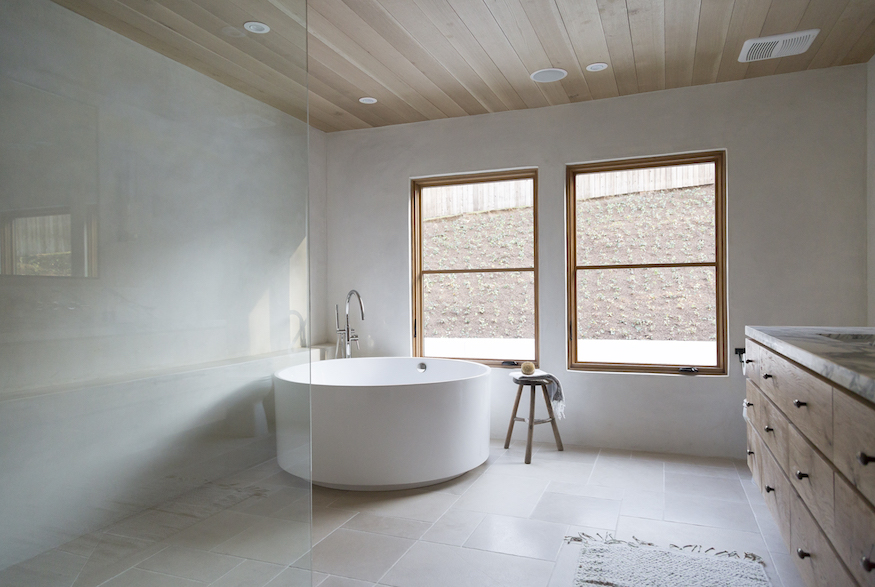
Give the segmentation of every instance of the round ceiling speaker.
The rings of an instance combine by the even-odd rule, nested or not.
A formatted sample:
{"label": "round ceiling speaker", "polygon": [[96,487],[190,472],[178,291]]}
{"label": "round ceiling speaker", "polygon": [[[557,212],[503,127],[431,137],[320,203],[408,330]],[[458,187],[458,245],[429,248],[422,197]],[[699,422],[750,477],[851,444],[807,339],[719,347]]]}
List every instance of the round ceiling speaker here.
{"label": "round ceiling speaker", "polygon": [[558,81],[566,77],[567,75],[567,70],[556,68],[548,68],[539,70],[531,74],[530,76],[533,81],[540,83],[546,83]]}

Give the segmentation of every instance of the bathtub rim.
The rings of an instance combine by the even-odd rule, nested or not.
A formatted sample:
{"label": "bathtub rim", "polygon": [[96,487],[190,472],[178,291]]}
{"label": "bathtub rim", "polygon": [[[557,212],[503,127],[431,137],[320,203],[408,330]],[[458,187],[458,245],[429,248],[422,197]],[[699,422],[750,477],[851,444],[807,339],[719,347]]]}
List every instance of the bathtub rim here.
{"label": "bathtub rim", "polygon": [[[474,361],[462,359],[419,357],[384,357],[358,357],[339,359],[330,359],[314,361],[298,365],[289,366],[274,372],[273,377],[290,383],[315,387],[351,387],[360,388],[383,387],[417,387],[437,383],[449,383],[459,381],[465,381],[482,377],[488,377],[492,369],[487,365]],[[356,381],[348,383],[316,382],[312,381],[312,365],[321,364],[337,361],[362,361],[375,362],[386,359],[393,360],[403,360],[411,362],[436,361],[443,363],[463,363],[473,365],[483,369],[481,373],[460,377],[443,378],[436,381],[411,381],[399,383],[363,383]],[[290,371],[306,371],[309,381],[304,381],[283,376],[283,373]]]}

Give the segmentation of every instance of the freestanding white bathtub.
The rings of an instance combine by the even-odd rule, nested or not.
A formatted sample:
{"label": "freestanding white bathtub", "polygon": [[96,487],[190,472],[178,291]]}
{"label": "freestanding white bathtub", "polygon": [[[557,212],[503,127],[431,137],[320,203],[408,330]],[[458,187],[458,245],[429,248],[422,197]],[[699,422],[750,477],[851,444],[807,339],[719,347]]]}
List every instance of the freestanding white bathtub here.
{"label": "freestanding white bathtub", "polygon": [[[278,461],[282,468],[317,485],[340,489],[373,490],[399,489],[426,486],[458,476],[484,463],[489,453],[489,368],[481,364],[459,360],[420,358],[354,358],[312,362],[280,370],[274,376],[275,383]],[[310,468],[310,424],[312,428],[312,472]]]}

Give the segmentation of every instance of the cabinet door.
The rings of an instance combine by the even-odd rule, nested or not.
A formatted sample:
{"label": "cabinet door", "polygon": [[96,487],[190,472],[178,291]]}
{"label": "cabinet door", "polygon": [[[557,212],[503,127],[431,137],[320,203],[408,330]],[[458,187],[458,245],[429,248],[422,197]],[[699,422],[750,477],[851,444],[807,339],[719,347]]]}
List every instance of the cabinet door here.
{"label": "cabinet door", "polygon": [[791,522],[790,499],[792,491],[788,480],[771,454],[767,451],[762,451],[761,463],[762,467],[762,480],[761,491],[774,520],[780,529],[785,543],[790,544],[790,532]]}
{"label": "cabinet door", "polygon": [[779,362],[784,361],[768,349],[762,348],[758,352],[760,370],[759,375],[760,379],[758,384],[760,388],[768,397],[774,401],[776,396],[775,383],[776,374],[779,367]]}
{"label": "cabinet door", "polygon": [[769,401],[764,398],[761,425],[758,431],[762,439],[774,456],[784,473],[788,471],[788,421],[778,408]]}
{"label": "cabinet door", "polygon": [[762,347],[748,338],[746,342],[744,370],[745,376],[756,384],[761,386],[761,357]]}
{"label": "cabinet door", "polygon": [[856,493],[853,489],[839,474],[835,477],[835,505],[836,527],[840,529],[833,540],[836,548],[853,575],[862,586],[875,587],[875,526],[875,511],[867,501]]}
{"label": "cabinet door", "polygon": [[875,410],[868,404],[851,396],[847,393],[839,390],[834,390],[833,396],[835,433],[834,462],[836,468],[844,474],[870,502],[875,503]]}
{"label": "cabinet door", "polygon": [[757,434],[754,430],[752,425],[749,421],[746,426],[747,430],[747,464],[752,476],[753,481],[757,487],[762,490],[761,479],[761,475],[762,467],[760,463],[763,456],[763,449],[759,441]]}
{"label": "cabinet door", "polygon": [[834,517],[834,478],[833,469],[794,427],[790,426],[789,433],[789,477],[791,485],[804,501],[822,529],[829,537],[833,537],[835,528]]}
{"label": "cabinet door", "polygon": [[847,572],[836,554],[801,500],[795,492],[791,492],[790,504],[791,508],[791,531],[790,552],[804,581],[808,586],[855,587],[855,583]]}
{"label": "cabinet door", "polygon": [[748,420],[759,433],[761,430],[762,414],[765,408],[765,398],[756,386],[751,380],[747,380],[746,385],[745,411],[744,412]]}

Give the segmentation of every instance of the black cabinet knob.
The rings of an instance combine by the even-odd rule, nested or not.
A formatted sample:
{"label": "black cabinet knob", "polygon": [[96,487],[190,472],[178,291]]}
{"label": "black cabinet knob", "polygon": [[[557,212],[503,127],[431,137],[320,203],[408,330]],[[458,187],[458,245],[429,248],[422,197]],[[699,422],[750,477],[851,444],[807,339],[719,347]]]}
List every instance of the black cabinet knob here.
{"label": "black cabinet knob", "polygon": [[752,407],[754,404],[751,402],[746,400],[745,402],[745,406],[748,407]]}
{"label": "black cabinet knob", "polygon": [[800,480],[810,477],[808,476],[810,475],[797,470],[795,473],[795,477]]}
{"label": "black cabinet knob", "polygon": [[773,375],[766,373],[762,375],[763,379],[768,379],[773,378]]}
{"label": "black cabinet knob", "polygon": [[875,569],[875,565],[872,561],[868,556],[864,556],[861,560],[861,565],[866,572],[870,572]]}
{"label": "black cabinet knob", "polygon": [[800,408],[804,406],[807,406],[807,402],[801,401],[797,399],[793,400],[793,405],[798,408]]}
{"label": "black cabinet knob", "polygon": [[771,432],[774,430],[771,426],[767,425],[764,426],[764,431],[767,432]]}
{"label": "black cabinet knob", "polygon": [[767,485],[766,484],[765,489],[766,493],[774,492],[775,490],[775,488],[771,486]]}
{"label": "black cabinet knob", "polygon": [[863,452],[859,452],[856,457],[859,463],[865,466],[871,462],[875,461],[875,457],[870,456]]}
{"label": "black cabinet knob", "polygon": [[754,451],[753,451],[749,449],[746,452],[748,456],[752,456],[754,455]]}
{"label": "black cabinet knob", "polygon": [[797,548],[797,552],[796,550],[797,555],[800,559],[804,559],[810,557],[810,553],[809,553],[805,551],[801,548]]}

